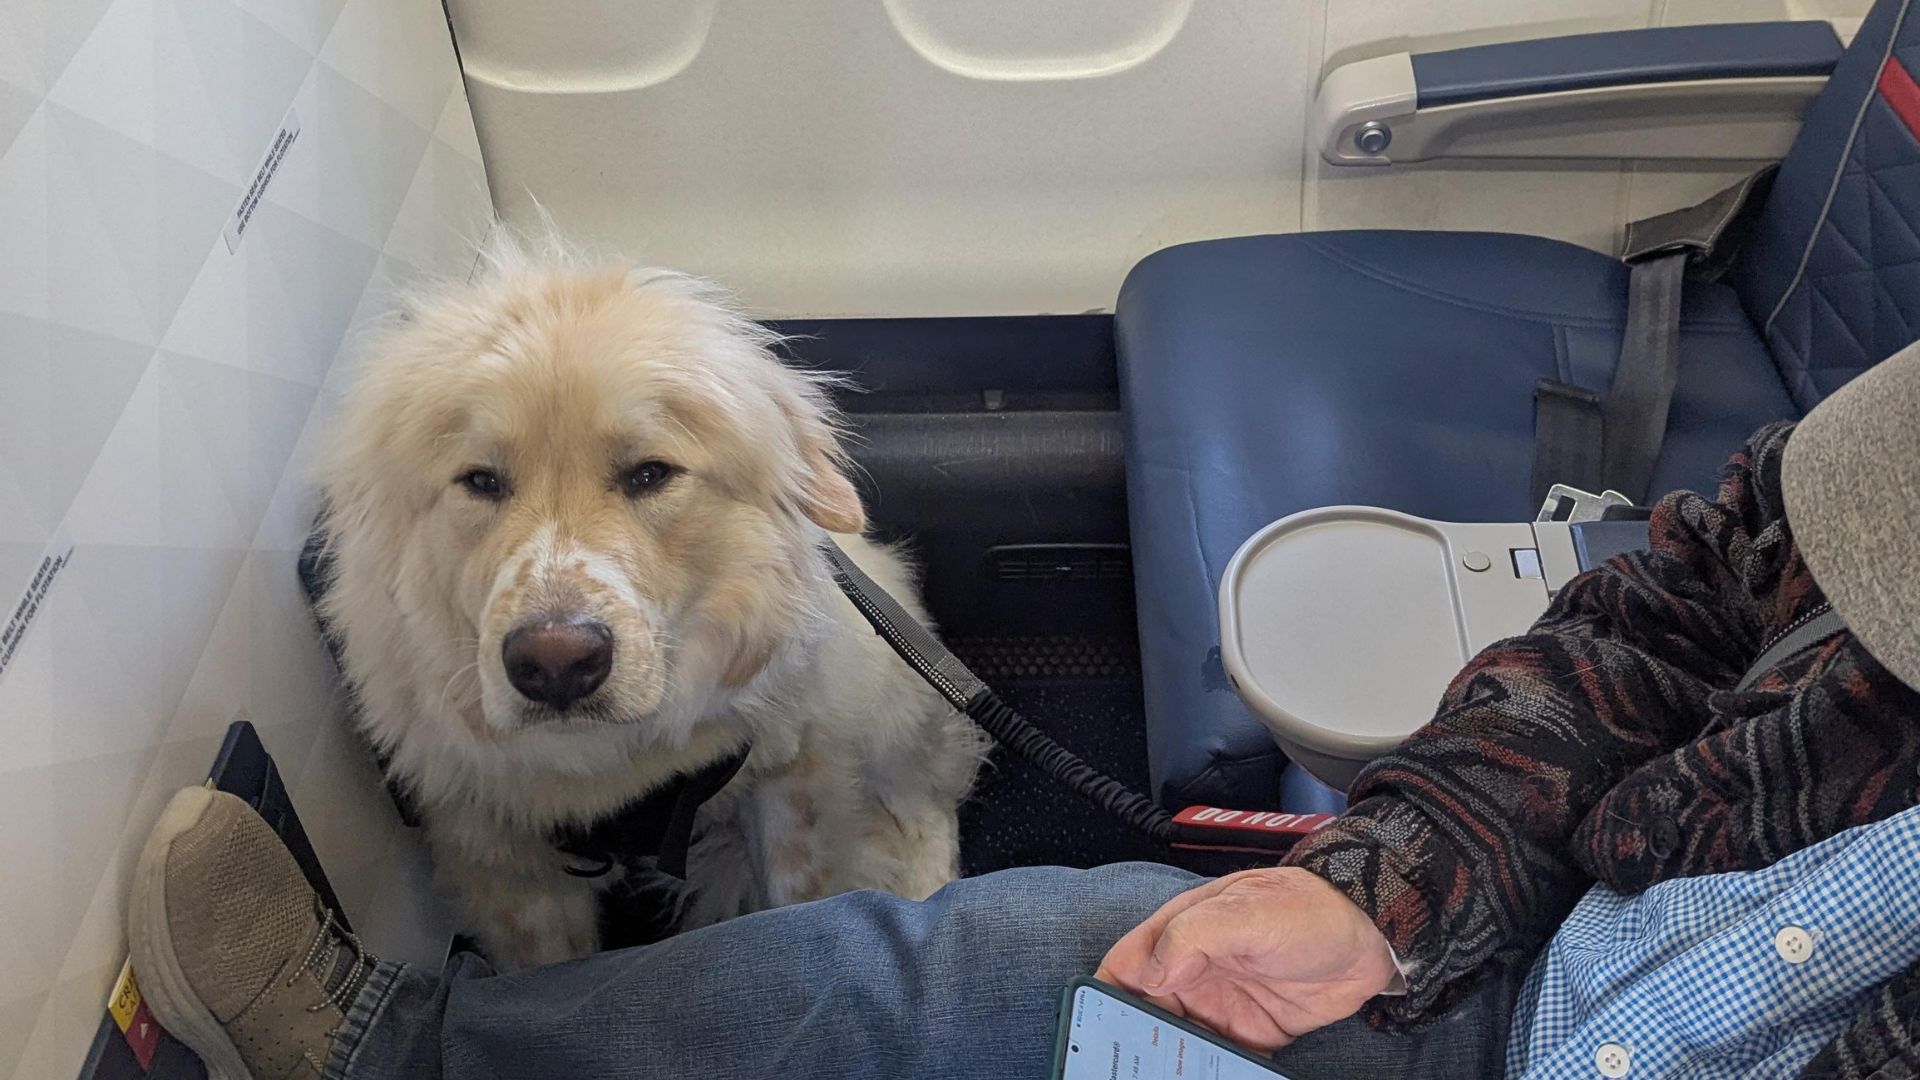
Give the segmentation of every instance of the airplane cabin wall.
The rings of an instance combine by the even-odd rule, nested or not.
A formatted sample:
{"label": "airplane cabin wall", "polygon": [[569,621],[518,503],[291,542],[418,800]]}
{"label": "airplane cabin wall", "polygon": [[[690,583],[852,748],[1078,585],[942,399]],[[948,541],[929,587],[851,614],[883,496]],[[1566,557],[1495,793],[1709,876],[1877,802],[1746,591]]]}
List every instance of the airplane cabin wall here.
{"label": "airplane cabin wall", "polygon": [[1712,21],[1826,17],[1856,26],[1869,0],[842,0],[799,4],[778,0],[576,0],[563,15],[512,0],[450,0],[497,204],[511,221],[537,226],[543,208],[563,230],[648,260],[718,277],[759,313],[793,316],[1060,313],[1110,309],[1125,270],[1148,252],[1179,241],[1248,233],[1355,227],[1487,229],[1534,232],[1607,250],[1625,221],[1710,193],[1747,170],[1599,163],[1438,163],[1382,169],[1333,169],[1305,144],[1306,120],[1319,75],[1329,64],[1379,53],[1575,32]]}
{"label": "airplane cabin wall", "polygon": [[[427,273],[465,274],[491,207],[441,4],[422,0],[0,0],[0,628],[6,625],[45,558],[72,549],[0,676],[0,1078],[44,1080],[76,1076],[125,955],[125,898],[139,844],[172,791],[204,779],[229,722],[249,718],[276,759],[307,831],[352,920],[377,952],[436,963],[444,954],[450,923],[434,904],[416,834],[400,825],[366,752],[343,724],[335,677],[299,595],[294,562],[314,508],[307,479],[318,429],[335,406],[352,350],[350,329],[390,307],[392,283]],[[290,109],[301,127],[232,252],[222,236]]]}

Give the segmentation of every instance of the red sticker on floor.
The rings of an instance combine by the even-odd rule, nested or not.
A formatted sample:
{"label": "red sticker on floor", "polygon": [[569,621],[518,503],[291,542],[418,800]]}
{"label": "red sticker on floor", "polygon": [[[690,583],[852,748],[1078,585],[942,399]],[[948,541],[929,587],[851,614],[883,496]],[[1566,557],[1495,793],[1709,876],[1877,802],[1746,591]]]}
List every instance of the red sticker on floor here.
{"label": "red sticker on floor", "polygon": [[161,1036],[165,1031],[157,1022],[143,998],[133,974],[130,960],[125,963],[109,997],[108,1010],[115,1024],[119,1028],[142,1070],[149,1070]]}
{"label": "red sticker on floor", "polygon": [[1247,833],[1286,833],[1306,835],[1332,822],[1336,815],[1321,813],[1293,813],[1235,810],[1204,806],[1192,806],[1176,815],[1175,822],[1180,825]]}
{"label": "red sticker on floor", "polygon": [[149,1069],[162,1031],[144,1000],[136,1010],[125,1032],[126,1039],[142,1069]]}

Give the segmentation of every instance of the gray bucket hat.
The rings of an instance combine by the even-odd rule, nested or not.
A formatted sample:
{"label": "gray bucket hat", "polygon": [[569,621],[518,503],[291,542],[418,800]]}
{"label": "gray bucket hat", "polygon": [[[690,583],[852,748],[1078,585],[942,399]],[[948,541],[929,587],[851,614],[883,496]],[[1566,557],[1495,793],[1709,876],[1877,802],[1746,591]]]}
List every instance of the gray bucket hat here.
{"label": "gray bucket hat", "polygon": [[1906,684],[1920,689],[1920,343],[1913,344],[1860,375],[1814,408],[1792,433],[1782,459],[1782,482],[1790,527],[1809,569],[1834,608],[1875,659]]}

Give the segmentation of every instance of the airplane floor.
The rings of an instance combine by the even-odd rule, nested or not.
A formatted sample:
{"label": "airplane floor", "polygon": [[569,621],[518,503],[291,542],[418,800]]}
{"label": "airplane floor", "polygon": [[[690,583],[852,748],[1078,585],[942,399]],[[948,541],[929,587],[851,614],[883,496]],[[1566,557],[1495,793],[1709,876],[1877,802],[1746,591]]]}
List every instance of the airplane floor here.
{"label": "airplane floor", "polygon": [[[1130,636],[1053,635],[1028,637],[952,637],[948,643],[1012,707],[1089,763],[1139,791],[1147,791],[1148,773],[1137,647]],[[1231,855],[1172,851],[1133,831],[1096,806],[996,746],[961,814],[962,871],[970,876],[1022,865],[1092,866],[1134,860],[1172,863],[1201,873],[1220,874],[1260,860]]]}

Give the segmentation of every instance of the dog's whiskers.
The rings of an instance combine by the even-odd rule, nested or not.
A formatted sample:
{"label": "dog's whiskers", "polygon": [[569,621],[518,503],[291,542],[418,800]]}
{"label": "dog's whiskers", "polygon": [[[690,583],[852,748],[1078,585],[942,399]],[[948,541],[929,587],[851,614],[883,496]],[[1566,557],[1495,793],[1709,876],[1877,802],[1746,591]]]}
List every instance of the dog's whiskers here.
{"label": "dog's whiskers", "polygon": [[443,709],[448,707],[448,698],[453,689],[455,683],[464,676],[478,673],[479,661],[475,660],[455,671],[447,681],[440,696],[439,706]]}
{"label": "dog's whiskers", "polygon": [[657,626],[650,629],[651,644],[664,665],[671,667],[676,659],[676,655],[683,650],[683,643],[669,630]]}

